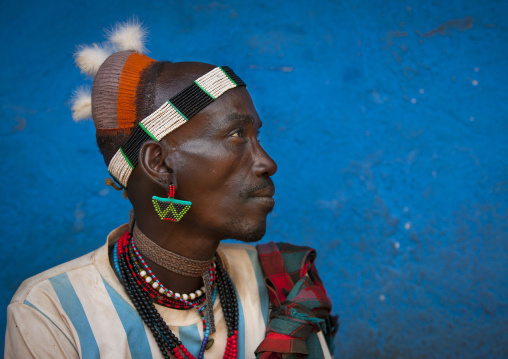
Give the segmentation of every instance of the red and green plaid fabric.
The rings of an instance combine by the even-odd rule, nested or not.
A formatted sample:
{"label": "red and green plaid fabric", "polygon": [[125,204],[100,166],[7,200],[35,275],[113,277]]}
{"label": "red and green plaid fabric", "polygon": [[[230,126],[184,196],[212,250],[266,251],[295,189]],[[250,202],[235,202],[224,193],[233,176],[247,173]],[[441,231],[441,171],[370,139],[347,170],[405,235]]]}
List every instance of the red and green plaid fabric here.
{"label": "red and green plaid fabric", "polygon": [[270,317],[266,332],[266,337],[256,350],[256,359],[302,358],[307,356],[311,358],[323,357],[320,343],[316,333],[322,329],[331,353],[333,350],[333,339],[337,331],[337,317],[330,315],[332,305],[315,267],[316,250],[307,247],[297,246],[286,243],[271,243],[257,245],[259,259],[265,275],[265,282],[269,292],[271,308]]}

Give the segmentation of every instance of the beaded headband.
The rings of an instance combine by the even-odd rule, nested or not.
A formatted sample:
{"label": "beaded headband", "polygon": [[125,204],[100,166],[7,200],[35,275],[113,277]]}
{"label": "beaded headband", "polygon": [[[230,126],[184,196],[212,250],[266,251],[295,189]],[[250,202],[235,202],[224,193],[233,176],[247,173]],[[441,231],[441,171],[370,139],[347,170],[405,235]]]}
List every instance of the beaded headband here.
{"label": "beaded headband", "polygon": [[81,71],[94,79],[91,93],[83,88],[77,91],[72,102],[73,119],[77,121],[91,117],[94,121],[98,142],[109,141],[125,141],[116,152],[108,164],[108,171],[115,180],[125,188],[132,171],[138,162],[138,153],[143,142],[151,139],[158,141],[183,124],[229,89],[247,86],[229,67],[218,67],[202,76],[167,101],[153,113],[137,123],[138,115],[136,105],[139,87],[144,71],[157,61],[143,54],[146,31],[138,21],[134,19],[125,23],[118,23],[109,33],[108,40],[102,45],[80,46],[75,56],[77,64]]}
{"label": "beaded headband", "polygon": [[245,83],[227,66],[215,68],[198,79],[164,103],[161,107],[138,123],[126,142],[119,149],[110,161],[108,171],[114,179],[126,188],[128,180],[133,170],[138,163],[138,156],[141,145],[148,140],[160,141],[164,136],[178,128],[228,90],[237,87],[246,87]]}

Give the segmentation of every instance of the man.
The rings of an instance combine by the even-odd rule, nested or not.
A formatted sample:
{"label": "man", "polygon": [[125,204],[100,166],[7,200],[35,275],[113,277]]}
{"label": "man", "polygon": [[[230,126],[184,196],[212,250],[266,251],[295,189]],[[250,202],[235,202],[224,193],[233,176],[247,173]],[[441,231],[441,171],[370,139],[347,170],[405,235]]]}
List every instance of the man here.
{"label": "man", "polygon": [[[119,51],[109,55],[97,46],[81,49],[77,61],[83,71],[95,76],[91,97],[80,96],[73,105],[75,118],[94,117],[99,148],[117,187],[126,189],[133,208],[132,221],[110,233],[106,245],[87,255],[49,270],[23,282],[9,306],[5,353],[7,358],[89,358],[143,358],[147,357],[206,358],[276,358],[293,353],[318,358],[331,356],[322,331],[330,333],[329,314],[331,306],[312,264],[314,253],[306,249],[299,251],[306,254],[296,267],[284,264],[278,246],[256,248],[245,244],[219,244],[224,239],[231,238],[246,242],[258,242],[265,233],[267,216],[274,206],[274,185],[270,178],[278,169],[258,141],[258,133],[262,124],[243,82],[232,70],[201,63],[179,63],[157,62],[140,53],[142,33],[138,24],[120,25],[111,36],[111,42]],[[264,282],[272,284],[270,295]],[[269,302],[276,306],[269,315]]]}

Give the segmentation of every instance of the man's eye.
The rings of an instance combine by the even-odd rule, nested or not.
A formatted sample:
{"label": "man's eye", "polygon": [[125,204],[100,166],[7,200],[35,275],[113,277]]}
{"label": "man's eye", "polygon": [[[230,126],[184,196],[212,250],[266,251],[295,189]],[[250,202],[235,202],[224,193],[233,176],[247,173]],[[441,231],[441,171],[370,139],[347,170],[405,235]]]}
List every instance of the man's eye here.
{"label": "man's eye", "polygon": [[239,138],[243,137],[242,131],[240,130],[236,131],[230,136],[233,137]]}

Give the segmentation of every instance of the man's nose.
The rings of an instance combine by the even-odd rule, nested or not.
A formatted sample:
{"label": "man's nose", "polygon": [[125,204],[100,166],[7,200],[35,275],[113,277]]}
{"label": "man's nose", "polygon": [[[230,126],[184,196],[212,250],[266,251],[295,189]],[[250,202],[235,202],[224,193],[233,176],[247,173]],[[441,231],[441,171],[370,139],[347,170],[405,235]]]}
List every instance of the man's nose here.
{"label": "man's nose", "polygon": [[265,176],[269,177],[274,175],[277,170],[277,165],[275,162],[259,144],[255,152],[256,159],[254,169],[257,176]]}

